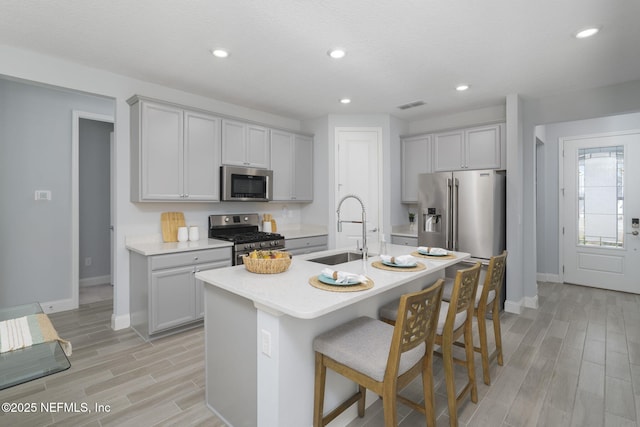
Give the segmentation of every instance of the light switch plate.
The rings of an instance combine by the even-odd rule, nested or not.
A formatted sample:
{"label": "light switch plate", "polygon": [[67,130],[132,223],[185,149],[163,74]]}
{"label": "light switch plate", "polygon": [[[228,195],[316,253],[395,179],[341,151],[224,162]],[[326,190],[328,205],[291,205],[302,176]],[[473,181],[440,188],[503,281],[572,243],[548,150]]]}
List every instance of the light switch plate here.
{"label": "light switch plate", "polygon": [[35,200],[38,201],[44,200],[46,201],[50,201],[51,199],[51,191],[47,190],[36,190],[35,193]]}

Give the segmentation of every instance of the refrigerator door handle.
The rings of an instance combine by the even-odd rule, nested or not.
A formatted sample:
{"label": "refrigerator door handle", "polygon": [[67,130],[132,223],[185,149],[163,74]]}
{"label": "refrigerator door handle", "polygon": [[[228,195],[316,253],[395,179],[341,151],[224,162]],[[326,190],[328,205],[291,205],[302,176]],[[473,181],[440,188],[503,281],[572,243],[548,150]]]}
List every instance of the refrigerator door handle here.
{"label": "refrigerator door handle", "polygon": [[453,208],[452,202],[453,198],[453,183],[451,178],[447,178],[447,198],[446,196],[447,205],[445,215],[445,221],[444,225],[446,234],[445,243],[446,249],[452,249],[453,241],[452,243],[453,233],[453,226],[452,222]]}
{"label": "refrigerator door handle", "polygon": [[458,225],[459,213],[458,215],[459,202],[458,198],[459,194],[459,182],[457,178],[454,178],[453,186],[452,209],[452,232],[453,240],[451,249],[455,251],[459,250],[458,241]]}

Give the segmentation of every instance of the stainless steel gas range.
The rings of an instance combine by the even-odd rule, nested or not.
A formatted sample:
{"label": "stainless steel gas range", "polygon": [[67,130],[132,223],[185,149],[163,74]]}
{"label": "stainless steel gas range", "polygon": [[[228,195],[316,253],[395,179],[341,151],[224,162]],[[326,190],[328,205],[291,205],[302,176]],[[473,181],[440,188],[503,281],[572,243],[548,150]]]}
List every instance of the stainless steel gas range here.
{"label": "stainless steel gas range", "polygon": [[259,231],[259,218],[258,214],[235,214],[231,215],[209,215],[209,230],[208,237],[233,242],[233,265],[238,265],[242,264],[242,255],[247,254],[253,250],[268,249],[280,250],[285,248],[285,237],[277,233],[270,233]]}

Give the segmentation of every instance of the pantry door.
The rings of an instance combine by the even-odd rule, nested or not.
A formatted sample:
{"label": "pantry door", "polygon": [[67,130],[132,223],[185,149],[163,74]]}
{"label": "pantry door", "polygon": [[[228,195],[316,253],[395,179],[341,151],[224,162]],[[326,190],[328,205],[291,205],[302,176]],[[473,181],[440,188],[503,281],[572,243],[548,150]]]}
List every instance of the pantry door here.
{"label": "pantry door", "polygon": [[[337,170],[336,183],[337,183],[335,204],[336,208],[343,197],[352,194],[357,196],[363,201],[366,211],[367,246],[371,249],[378,246],[379,220],[382,216],[380,207],[381,197],[380,191],[382,187],[380,182],[381,176],[381,146],[382,130],[378,128],[341,128],[336,128],[335,134],[337,147],[336,172]],[[336,247],[354,249],[358,243],[362,246],[362,224],[350,223],[343,223],[342,232],[336,233]],[[362,214],[361,206],[356,199],[346,199],[342,205],[340,219],[347,221],[355,220],[360,222]],[[333,223],[337,225],[337,213]]]}
{"label": "pantry door", "polygon": [[561,140],[564,190],[561,194],[561,202],[564,214],[563,241],[564,282],[640,294],[640,223],[640,131],[633,131],[567,138]]}

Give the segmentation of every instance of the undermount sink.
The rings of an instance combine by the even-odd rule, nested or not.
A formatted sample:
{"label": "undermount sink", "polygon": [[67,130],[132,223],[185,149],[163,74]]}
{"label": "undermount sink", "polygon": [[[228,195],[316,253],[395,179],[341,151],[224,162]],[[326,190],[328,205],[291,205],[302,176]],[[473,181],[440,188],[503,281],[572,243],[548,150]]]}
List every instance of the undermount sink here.
{"label": "undermount sink", "polygon": [[[309,261],[323,264],[328,265],[335,265],[362,259],[364,255],[360,252],[353,252],[349,251],[347,252],[343,252],[317,258],[311,259]],[[368,255],[371,256],[371,254]]]}

